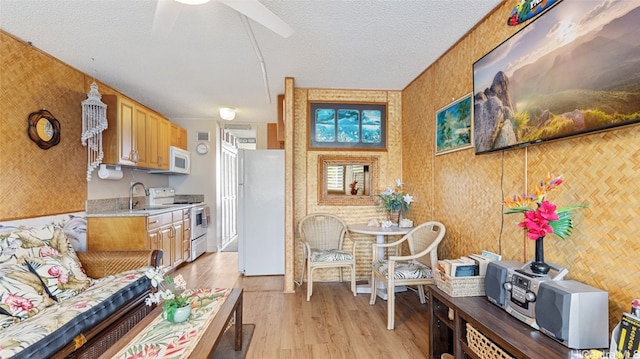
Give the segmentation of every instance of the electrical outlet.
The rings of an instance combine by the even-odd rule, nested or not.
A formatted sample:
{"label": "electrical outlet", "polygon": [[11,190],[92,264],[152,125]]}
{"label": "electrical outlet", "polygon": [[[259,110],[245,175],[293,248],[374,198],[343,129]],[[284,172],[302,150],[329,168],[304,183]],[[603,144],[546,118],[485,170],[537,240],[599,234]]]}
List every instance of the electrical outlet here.
{"label": "electrical outlet", "polygon": [[[140,186],[137,186],[133,188],[133,194],[134,196],[138,196],[140,195],[139,193],[139,189],[138,187]],[[133,186],[134,183],[136,183],[136,181],[131,181],[130,184],[130,186]]]}

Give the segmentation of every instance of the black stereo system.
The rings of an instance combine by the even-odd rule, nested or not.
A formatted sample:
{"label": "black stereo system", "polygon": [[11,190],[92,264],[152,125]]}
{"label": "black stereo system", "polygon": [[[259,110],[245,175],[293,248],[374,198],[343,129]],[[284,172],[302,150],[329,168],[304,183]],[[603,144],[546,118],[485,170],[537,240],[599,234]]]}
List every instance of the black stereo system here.
{"label": "black stereo system", "polygon": [[608,347],[608,293],[597,288],[572,280],[562,280],[568,272],[565,268],[550,265],[554,275],[542,275],[532,272],[529,267],[531,262],[525,264],[515,261],[495,261],[488,264],[485,279],[485,290],[488,300],[506,311],[514,317],[547,335],[569,348],[576,349],[595,349]]}

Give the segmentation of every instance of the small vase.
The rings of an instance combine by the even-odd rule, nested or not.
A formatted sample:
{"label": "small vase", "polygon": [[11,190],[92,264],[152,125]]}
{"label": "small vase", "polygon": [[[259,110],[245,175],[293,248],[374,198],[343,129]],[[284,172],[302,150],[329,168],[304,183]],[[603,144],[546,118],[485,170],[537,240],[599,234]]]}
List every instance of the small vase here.
{"label": "small vase", "polygon": [[398,225],[401,217],[401,212],[398,208],[397,210],[389,210],[387,213],[387,219],[393,223],[393,224]]}
{"label": "small vase", "polygon": [[191,305],[186,305],[188,306],[177,308],[171,307],[163,311],[162,315],[164,319],[170,322],[175,323],[179,323],[188,320],[191,314]]}
{"label": "small vase", "polygon": [[533,263],[531,263],[530,268],[533,273],[541,275],[545,275],[550,271],[550,266],[544,262],[544,241],[543,243],[544,236],[540,236],[536,241],[535,248],[535,259]]}

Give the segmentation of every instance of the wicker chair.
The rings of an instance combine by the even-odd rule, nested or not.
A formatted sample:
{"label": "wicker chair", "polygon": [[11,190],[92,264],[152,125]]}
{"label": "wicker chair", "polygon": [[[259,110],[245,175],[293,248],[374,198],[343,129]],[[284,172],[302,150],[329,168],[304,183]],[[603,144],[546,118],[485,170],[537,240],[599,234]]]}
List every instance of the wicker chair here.
{"label": "wicker chair", "polygon": [[404,242],[408,244],[410,255],[404,256],[397,255],[389,256],[387,260],[376,260],[372,265],[371,292],[370,305],[376,304],[376,279],[385,283],[387,288],[387,307],[388,321],[387,326],[389,330],[394,330],[395,286],[417,285],[421,304],[425,303],[424,285],[434,283],[432,272],[433,265],[437,265],[437,249],[446,232],[445,226],[441,222],[430,221],[416,227],[396,242],[381,244],[373,244],[373,258],[377,257],[378,248],[395,249],[395,253],[401,253],[401,247]]}
{"label": "wicker chair", "polygon": [[301,286],[306,266],[307,268],[307,301],[309,301],[312,294],[313,284],[313,270],[320,268],[338,267],[340,275],[340,282],[343,282],[343,276],[342,269],[347,266],[351,271],[351,289],[355,297],[356,289],[355,266],[356,262],[355,253],[355,247],[356,243],[352,242],[352,248],[344,250],[344,238],[349,236],[348,228],[345,222],[335,215],[322,213],[308,215],[301,219],[299,223],[298,228],[303,247],[303,266],[299,283]]}

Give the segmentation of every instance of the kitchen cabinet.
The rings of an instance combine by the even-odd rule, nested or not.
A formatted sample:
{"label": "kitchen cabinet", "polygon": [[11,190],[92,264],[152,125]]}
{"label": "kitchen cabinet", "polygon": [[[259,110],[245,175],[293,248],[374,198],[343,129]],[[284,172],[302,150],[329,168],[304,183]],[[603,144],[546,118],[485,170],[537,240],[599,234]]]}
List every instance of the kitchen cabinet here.
{"label": "kitchen cabinet", "polygon": [[137,145],[136,131],[138,130],[135,108],[136,106],[135,102],[122,96],[110,95],[103,95],[102,100],[107,106],[107,111],[108,129],[103,132],[103,142],[104,156],[103,163],[129,165],[136,165],[139,157],[139,151]]}
{"label": "kitchen cabinet", "polygon": [[191,209],[183,209],[183,226],[182,249],[182,257],[185,261],[190,258],[191,250]]}
{"label": "kitchen cabinet", "polygon": [[284,149],[284,142],[278,141],[277,136],[277,124],[275,123],[268,123],[267,126],[267,149]]}
{"label": "kitchen cabinet", "polygon": [[87,250],[147,250],[160,249],[164,252],[161,264],[174,268],[185,261],[188,257],[189,243],[185,243],[190,237],[189,209],[182,209],[146,216],[87,217]]}
{"label": "kitchen cabinet", "polygon": [[169,169],[169,163],[170,159],[169,156],[170,134],[170,122],[166,119],[159,116],[159,132],[157,137],[158,159],[158,164],[160,169]]}
{"label": "kitchen cabinet", "polygon": [[175,267],[182,263],[185,259],[183,249],[183,240],[184,236],[183,227],[183,211],[179,210],[172,213],[173,221],[172,226],[173,236],[171,241],[172,249],[172,266]]}
{"label": "kitchen cabinet", "polygon": [[540,332],[521,322],[502,309],[488,301],[485,296],[465,297],[451,297],[434,285],[430,285],[428,289],[429,297],[430,331],[430,341],[429,346],[431,359],[440,359],[443,353],[453,354],[456,359],[480,359],[481,355],[474,352],[467,337],[468,331],[472,331],[472,338],[482,338],[478,342],[485,346],[496,345],[495,351],[500,350],[504,355],[496,355],[491,357],[536,358],[572,358],[571,350]]}
{"label": "kitchen cabinet", "polygon": [[103,95],[102,100],[107,106],[107,113],[108,127],[103,133],[103,142],[104,156],[103,163],[133,166],[150,169],[169,169],[169,157],[170,131],[171,123],[166,118],[126,97],[119,95]]}
{"label": "kitchen cabinet", "polygon": [[147,120],[147,127],[148,134],[147,149],[149,156],[148,168],[157,169],[169,169],[169,121],[153,111],[150,111]]}
{"label": "kitchen cabinet", "polygon": [[285,132],[284,113],[284,109],[285,99],[283,94],[277,95],[277,141],[284,142],[285,140]]}
{"label": "kitchen cabinet", "polygon": [[147,228],[146,237],[148,241],[148,249],[159,249],[163,251],[162,265],[173,267],[174,256],[173,255],[173,243],[172,239],[173,235],[173,228],[172,213],[170,212],[147,217]]}
{"label": "kitchen cabinet", "polygon": [[140,106],[136,106],[134,111],[135,115],[134,128],[135,126],[134,134],[135,140],[134,140],[137,158],[136,159],[136,166],[145,168],[150,166],[150,161],[147,144],[148,138],[147,127],[147,123],[149,119],[149,114],[148,110]]}
{"label": "kitchen cabinet", "polygon": [[170,145],[176,147],[187,150],[187,131],[183,128],[176,124],[172,123],[170,125]]}

